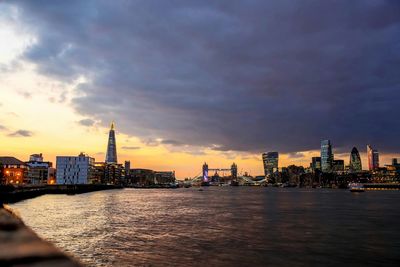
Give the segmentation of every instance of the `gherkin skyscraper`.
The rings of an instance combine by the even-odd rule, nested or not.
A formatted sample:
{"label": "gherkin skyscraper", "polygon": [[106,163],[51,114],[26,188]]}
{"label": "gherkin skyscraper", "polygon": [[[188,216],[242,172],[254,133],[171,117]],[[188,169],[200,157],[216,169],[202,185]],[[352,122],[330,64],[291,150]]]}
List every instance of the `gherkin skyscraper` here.
{"label": "gherkin skyscraper", "polygon": [[117,163],[116,141],[115,134],[115,125],[113,121],[109,132],[109,136],[107,150],[106,159],[106,163]]}
{"label": "gherkin skyscraper", "polygon": [[350,170],[353,172],[361,172],[362,170],[362,165],[360,155],[356,147],[353,147],[353,148],[350,155]]}

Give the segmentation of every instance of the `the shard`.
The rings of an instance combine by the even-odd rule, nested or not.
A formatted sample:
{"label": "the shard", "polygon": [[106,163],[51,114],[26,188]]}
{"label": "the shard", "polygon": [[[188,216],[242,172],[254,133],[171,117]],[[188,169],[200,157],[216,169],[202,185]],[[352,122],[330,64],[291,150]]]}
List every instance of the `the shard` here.
{"label": "the shard", "polygon": [[113,121],[109,132],[109,136],[107,150],[106,159],[106,163],[110,163],[109,164],[113,163],[117,163],[116,141],[115,134],[115,125]]}

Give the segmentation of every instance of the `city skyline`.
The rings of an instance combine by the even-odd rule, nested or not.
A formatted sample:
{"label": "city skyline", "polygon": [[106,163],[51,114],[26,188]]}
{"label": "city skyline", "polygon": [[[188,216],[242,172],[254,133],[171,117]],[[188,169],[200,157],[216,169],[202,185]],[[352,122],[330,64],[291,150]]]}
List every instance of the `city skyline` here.
{"label": "city skyline", "polygon": [[268,0],[68,0],[0,0],[0,248],[0,262],[8,266],[309,266],[363,265],[394,266],[400,261],[400,215],[400,126],[397,122],[400,112],[400,0]]}
{"label": "city skyline", "polygon": [[[389,165],[393,163],[393,159],[397,161],[397,157],[393,157],[387,160],[389,161],[383,165],[377,165],[378,167],[371,169],[370,164],[370,151],[377,153],[379,152],[375,149],[371,149],[371,145],[367,145],[366,159],[362,158],[356,147],[353,147],[350,153],[348,153],[349,159],[348,161],[337,158],[334,159],[334,148],[330,140],[326,139],[327,140],[321,140],[321,147],[319,151],[310,152],[312,157],[309,158],[308,163],[306,158],[304,164],[297,164],[297,165],[314,170],[316,166],[314,160],[319,158],[320,162],[320,167],[323,171],[328,173],[333,171],[335,162],[343,165],[343,171],[345,166],[349,167],[350,172],[364,170],[374,170],[380,166]],[[262,171],[265,176],[269,175],[281,168],[296,164],[296,159],[292,159],[288,158],[286,165],[279,164],[280,160],[279,152],[264,152],[261,156]],[[109,129],[104,163],[109,164],[123,164],[116,159],[118,158],[117,149],[115,122],[113,121]],[[323,170],[323,156],[325,152],[331,155],[326,156],[330,161],[328,169]],[[102,160],[94,158],[82,151],[81,151],[79,156],[83,155],[84,156],[93,158],[93,162],[103,162]],[[43,153],[38,154],[31,154],[29,160],[31,161],[33,157],[39,157],[42,162],[44,158]],[[60,156],[60,154],[56,154],[54,162],[58,162],[58,157],[77,157],[73,154]],[[245,170],[242,167],[241,172],[256,175],[263,175],[259,173],[255,174]],[[196,172],[197,168],[192,166],[188,166],[191,168],[191,173]],[[192,176],[187,176],[177,175],[177,179],[191,177]],[[368,168],[362,168],[363,164],[364,159],[367,163]],[[123,161],[130,166],[130,159],[127,158]],[[345,157],[346,153],[338,154],[342,157]],[[362,166],[354,168],[354,164],[358,164]],[[139,164],[134,168],[144,167]],[[354,163],[354,160],[359,161],[358,163]],[[318,152],[319,156],[315,156]],[[204,171],[204,164],[203,166],[203,173]]]}
{"label": "city skyline", "polygon": [[133,166],[162,170],[175,169],[179,178],[196,175],[204,160],[214,166],[229,166],[233,161],[243,170],[255,175],[264,173],[260,154],[267,151],[279,151],[279,167],[292,164],[308,166],[312,158],[320,155],[320,140],[332,139],[335,158],[344,160],[347,166],[352,147],[358,147],[364,170],[368,164],[365,146],[370,144],[379,151],[380,165],[390,164],[392,158],[399,158],[398,127],[394,122],[400,112],[397,104],[399,97],[397,68],[398,16],[398,5],[388,2],[373,2],[355,1],[350,7],[345,1],[332,4],[316,5],[297,2],[259,3],[255,6],[243,2],[231,6],[207,2],[201,4],[188,1],[179,5],[147,3],[138,8],[135,3],[117,2],[112,6],[102,1],[71,2],[64,5],[49,2],[40,7],[27,1],[5,1],[0,3],[0,39],[8,41],[0,43],[0,110],[3,115],[0,121],[0,136],[1,154],[27,160],[30,154],[42,153],[47,160],[54,162],[57,155],[78,155],[82,150],[98,160],[105,160],[109,123],[115,120],[119,128],[117,146],[119,161],[131,160]]}

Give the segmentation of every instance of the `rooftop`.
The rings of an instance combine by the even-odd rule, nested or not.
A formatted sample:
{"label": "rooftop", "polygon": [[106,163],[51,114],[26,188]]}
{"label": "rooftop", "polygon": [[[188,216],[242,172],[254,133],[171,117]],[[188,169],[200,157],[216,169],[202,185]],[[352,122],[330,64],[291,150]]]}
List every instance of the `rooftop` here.
{"label": "rooftop", "polygon": [[21,161],[14,157],[2,156],[4,157],[0,157],[0,164],[7,165],[24,165],[25,163]]}

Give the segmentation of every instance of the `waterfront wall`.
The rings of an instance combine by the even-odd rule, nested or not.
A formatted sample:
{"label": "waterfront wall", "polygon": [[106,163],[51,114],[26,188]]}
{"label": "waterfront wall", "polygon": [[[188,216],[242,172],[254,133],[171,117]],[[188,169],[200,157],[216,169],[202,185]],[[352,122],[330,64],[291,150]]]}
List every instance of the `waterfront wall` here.
{"label": "waterfront wall", "polygon": [[49,242],[43,240],[34,233],[30,228],[25,225],[21,219],[8,209],[4,208],[2,204],[0,204],[0,266],[38,266],[45,267],[52,266],[75,267],[82,266],[79,262],[66,254],[62,252]]}
{"label": "waterfront wall", "polygon": [[13,186],[0,186],[0,203],[14,203],[26,199],[32,198],[46,194],[75,194],[86,193],[96,191],[122,188],[121,186],[113,185],[89,184],[82,184],[78,185],[56,185],[34,186],[15,187]]}

